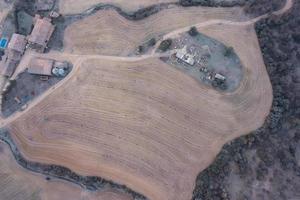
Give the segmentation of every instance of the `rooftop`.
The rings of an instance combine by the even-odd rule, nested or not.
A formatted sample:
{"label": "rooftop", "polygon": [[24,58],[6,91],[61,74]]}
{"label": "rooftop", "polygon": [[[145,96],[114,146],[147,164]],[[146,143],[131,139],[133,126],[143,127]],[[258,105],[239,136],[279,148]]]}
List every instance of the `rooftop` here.
{"label": "rooftop", "polygon": [[45,47],[49,40],[54,30],[54,25],[52,25],[51,20],[52,19],[47,18],[43,18],[37,17],[34,28],[33,28],[32,32],[29,37],[28,40],[30,43],[34,43]]}
{"label": "rooftop", "polygon": [[31,60],[28,68],[28,72],[31,74],[42,75],[52,76],[52,67],[53,69],[54,60],[39,58],[34,58],[32,59]]}
{"label": "rooftop", "polygon": [[23,53],[25,49],[27,41],[26,42],[26,37],[23,35],[18,34],[14,33],[12,36],[12,37],[8,45],[8,49],[17,51],[18,52]]}

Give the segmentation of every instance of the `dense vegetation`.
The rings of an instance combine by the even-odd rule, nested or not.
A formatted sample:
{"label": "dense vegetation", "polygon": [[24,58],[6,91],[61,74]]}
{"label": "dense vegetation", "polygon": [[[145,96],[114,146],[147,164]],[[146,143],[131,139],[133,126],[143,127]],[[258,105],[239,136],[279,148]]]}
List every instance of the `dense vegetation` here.
{"label": "dense vegetation", "polygon": [[[274,99],[271,112],[263,126],[249,135],[237,139],[225,145],[213,164],[197,176],[196,186],[193,199],[198,200],[217,199],[215,200],[236,199],[270,199],[274,200],[291,199],[299,199],[300,195],[300,114],[300,43],[299,39],[300,27],[300,1],[294,3],[295,4],[291,12],[283,16],[279,17],[272,16],[256,24],[256,28],[265,63],[272,83]],[[230,195],[235,193],[231,190],[240,190],[239,195],[234,197]]]}
{"label": "dense vegetation", "polygon": [[263,14],[268,13],[272,11],[280,9],[284,4],[286,0],[221,0],[223,1],[217,0],[179,0],[179,4],[183,6],[197,6],[222,7],[223,7],[244,6],[245,8],[246,13],[257,16]]}
{"label": "dense vegetation", "polygon": [[109,180],[104,179],[100,177],[94,176],[86,176],[80,175],[74,172],[68,168],[62,166],[50,164],[44,164],[30,161],[25,159],[12,139],[8,131],[4,129],[0,129],[0,140],[8,144],[12,152],[14,157],[18,164],[24,168],[33,172],[42,174],[46,176],[46,180],[51,180],[51,177],[58,178],[67,181],[72,182],[86,189],[91,191],[102,190],[106,188],[112,188],[116,190],[130,194],[135,200],[145,200],[146,198],[130,189],[124,185],[117,184]]}
{"label": "dense vegetation", "polygon": [[167,40],[163,40],[160,44],[158,48],[160,50],[163,52],[167,51],[170,47],[172,44],[172,40],[170,39],[165,39]]}

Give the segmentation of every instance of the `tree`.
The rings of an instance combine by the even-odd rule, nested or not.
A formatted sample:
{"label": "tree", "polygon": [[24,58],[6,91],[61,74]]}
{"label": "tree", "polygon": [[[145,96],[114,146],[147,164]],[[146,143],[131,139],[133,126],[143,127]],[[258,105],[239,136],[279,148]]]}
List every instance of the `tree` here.
{"label": "tree", "polygon": [[198,35],[199,33],[196,27],[194,25],[193,28],[192,26],[188,32],[189,35],[193,37]]}
{"label": "tree", "polygon": [[225,57],[230,57],[228,56],[232,55],[234,50],[233,47],[225,47],[224,54]]}
{"label": "tree", "polygon": [[168,50],[172,44],[172,40],[170,39],[165,39],[167,40],[163,40],[160,44],[158,48],[162,51],[164,52]]}
{"label": "tree", "polygon": [[148,46],[154,46],[156,43],[156,39],[154,38],[152,38],[147,42]]}

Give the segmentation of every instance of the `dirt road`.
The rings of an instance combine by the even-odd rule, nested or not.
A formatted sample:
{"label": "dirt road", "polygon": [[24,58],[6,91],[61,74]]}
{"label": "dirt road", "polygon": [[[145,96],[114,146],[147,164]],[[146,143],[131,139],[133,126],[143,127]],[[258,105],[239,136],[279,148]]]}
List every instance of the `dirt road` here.
{"label": "dirt road", "polygon": [[[271,15],[269,14],[264,14],[264,15],[245,21],[232,21],[219,19],[211,20],[190,26],[185,27],[180,29],[175,30],[163,36],[163,38],[159,41],[157,43],[155,47],[152,52],[152,54],[155,54],[155,52],[157,49],[161,41],[162,41],[169,38],[174,38],[178,37],[178,35],[184,32],[186,32],[192,27],[200,28],[213,25],[229,25],[242,26],[246,26],[254,24],[258,21],[259,21]],[[277,11],[275,11],[271,14],[276,15],[281,15],[283,14],[292,8],[293,4],[293,0],[286,0],[284,7]]]}
{"label": "dirt road", "polygon": [[[152,52],[151,55],[144,55],[137,57],[124,57],[114,56],[92,55],[78,55],[69,53],[65,53],[57,52],[53,51],[47,54],[41,54],[31,51],[24,56],[24,58],[20,66],[28,66],[27,64],[31,58],[36,56],[44,58],[50,58],[60,60],[67,60],[73,63],[74,67],[71,73],[64,79],[55,86],[32,102],[31,102],[26,111],[20,112],[5,119],[1,119],[0,126],[3,127],[9,123],[15,120],[23,114],[28,111],[46,97],[69,80],[75,73],[80,65],[86,60],[91,59],[102,59],[114,61],[138,61],[150,58],[166,56],[175,52],[170,52],[162,54],[163,53],[155,53],[155,51]],[[205,22],[193,25],[199,28],[216,24],[221,25],[226,25],[245,26],[253,24],[258,21],[268,16],[269,15],[264,15],[247,21],[237,22],[225,20],[212,20]],[[163,36],[163,39],[175,37],[179,34],[188,30],[193,26],[189,26],[178,30],[173,31]],[[291,8],[293,4],[293,0],[287,0],[285,6],[281,9],[272,13],[276,15],[281,15],[287,11]],[[18,68],[16,73],[14,74],[13,78],[15,78],[16,74],[24,70],[26,68]]]}

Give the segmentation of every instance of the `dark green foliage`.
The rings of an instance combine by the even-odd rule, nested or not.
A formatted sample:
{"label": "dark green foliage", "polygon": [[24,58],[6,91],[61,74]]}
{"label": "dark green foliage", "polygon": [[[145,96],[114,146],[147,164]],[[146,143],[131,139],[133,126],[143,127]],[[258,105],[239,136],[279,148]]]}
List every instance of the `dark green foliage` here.
{"label": "dark green foliage", "polygon": [[170,39],[165,39],[167,40],[163,40],[160,44],[158,48],[162,51],[164,52],[168,50],[172,44],[172,40]]}
{"label": "dark green foliage", "polygon": [[154,46],[156,43],[156,39],[155,38],[151,38],[147,43],[148,46]]}
{"label": "dark green foliage", "polygon": [[224,91],[224,89],[225,91],[228,87],[226,83],[226,81],[223,81],[218,79],[214,79],[212,82],[212,86],[215,88],[217,88]]}
{"label": "dark green foliage", "polygon": [[198,35],[199,33],[196,27],[193,26],[193,28],[192,26],[188,32],[189,35],[193,37]]}
{"label": "dark green foliage", "polygon": [[263,14],[270,13],[274,11],[278,10],[285,4],[286,0],[250,0],[252,1],[247,1],[244,8],[245,12],[253,16],[259,16]]}
{"label": "dark green foliage", "polygon": [[292,37],[295,42],[299,44],[300,44],[300,33],[294,33],[296,34],[292,34]]}
{"label": "dark green foliage", "polygon": [[182,6],[201,6],[216,7],[220,6],[224,7],[241,6],[245,5],[245,2],[248,0],[243,0],[227,1],[209,0],[179,0],[179,4]]}
{"label": "dark green foliage", "polygon": [[[261,21],[256,24],[256,30],[269,76],[271,80],[273,91],[273,103],[270,113],[262,127],[254,131],[247,136],[239,138],[225,145],[213,164],[204,171],[200,173],[196,181],[196,185],[193,196],[193,200],[216,199],[221,199],[222,191],[236,186],[231,181],[231,175],[240,177],[245,186],[241,188],[243,194],[238,198],[232,197],[228,199],[253,199],[252,192],[263,194],[264,199],[271,199],[275,200],[288,199],[287,196],[299,196],[298,190],[300,187],[300,169],[295,155],[299,147],[300,137],[299,117],[300,115],[300,72],[299,64],[300,60],[300,45],[297,41],[300,33],[300,1],[294,1],[294,5],[292,9],[289,13],[279,17],[273,16],[267,19]],[[252,188],[248,186],[263,181],[271,182],[272,186],[268,192],[261,188]],[[230,168],[231,172],[230,177],[220,166],[224,165],[235,166]],[[261,5],[257,4],[256,7],[262,7],[270,4],[266,4]],[[224,158],[220,163],[220,158]],[[251,2],[260,2],[257,0]],[[260,8],[263,10],[267,8]]]}
{"label": "dark green foliage", "polygon": [[144,52],[144,48],[141,44],[139,47],[138,45],[138,53],[140,54]]}
{"label": "dark green foliage", "polygon": [[226,47],[223,54],[224,56],[228,57],[232,55],[234,51],[233,47]]}
{"label": "dark green foliage", "polygon": [[8,131],[4,130],[5,129],[0,129],[0,140],[8,144],[11,150],[16,161],[20,165],[24,168],[33,172],[42,174],[46,176],[46,180],[50,181],[52,177],[71,182],[77,184],[85,189],[92,191],[100,190],[107,187],[116,188],[121,191],[125,192],[131,195],[135,199],[139,199],[144,200],[147,198],[135,192],[126,186],[115,183],[109,180],[104,179],[100,177],[94,176],[86,176],[80,175],[74,172],[70,169],[63,166],[49,164],[45,164],[31,161],[27,160],[24,158],[11,137]]}

